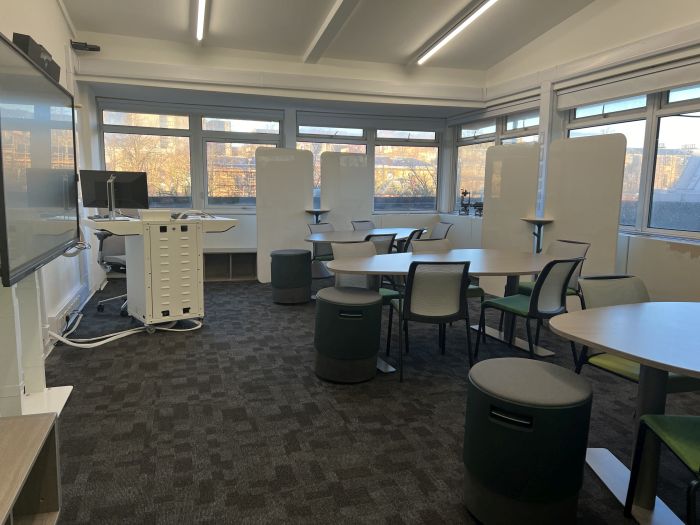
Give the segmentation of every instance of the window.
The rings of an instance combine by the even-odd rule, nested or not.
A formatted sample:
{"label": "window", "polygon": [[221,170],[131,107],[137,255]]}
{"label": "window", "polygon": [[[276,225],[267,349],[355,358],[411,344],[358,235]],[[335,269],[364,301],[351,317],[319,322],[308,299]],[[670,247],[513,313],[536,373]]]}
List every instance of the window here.
{"label": "window", "polygon": [[506,131],[514,131],[516,130],[530,128],[539,126],[539,113],[538,109],[533,111],[530,111],[507,116],[506,121]]}
{"label": "window", "polygon": [[488,148],[495,145],[495,141],[475,144],[465,145],[458,147],[457,164],[457,178],[458,184],[457,199],[459,200],[462,191],[466,191],[470,192],[471,202],[478,202],[483,201],[485,174],[485,168],[486,152]]}
{"label": "window", "polygon": [[496,122],[495,121],[477,123],[469,124],[462,126],[460,136],[463,139],[475,139],[487,135],[491,135],[496,133]]}
{"label": "window", "polygon": [[538,142],[539,139],[539,135],[528,135],[524,136],[511,138],[505,138],[500,141],[502,145],[512,144],[533,143]]}
{"label": "window", "polygon": [[319,126],[299,126],[298,131],[299,135],[321,136],[330,137],[348,137],[363,138],[365,135],[364,129],[358,128],[327,127]]}
{"label": "window", "polygon": [[649,225],[650,227],[673,230],[700,232],[700,112],[661,117],[659,123]]}
{"label": "window", "polygon": [[643,119],[629,122],[613,123],[597,126],[569,130],[570,138],[617,133],[624,134],[627,140],[627,145],[623,183],[622,199],[620,215],[620,224],[626,226],[635,226],[638,210],[640,185],[641,181],[643,153],[646,123]]}
{"label": "window", "polygon": [[583,106],[576,108],[574,113],[576,119],[596,116],[604,116],[609,114],[641,108],[645,107],[647,103],[647,98],[645,94],[638,96]]}
{"label": "window", "polygon": [[392,139],[415,140],[423,140],[436,141],[436,133],[433,131],[411,131],[389,130],[377,130],[377,139]]}
{"label": "window", "polygon": [[273,134],[279,134],[279,122],[275,121],[266,121],[250,120],[232,119],[208,117],[202,117],[202,129],[209,131],[233,132],[240,133]]}
{"label": "window", "polygon": [[234,205],[255,206],[256,200],[255,151],[263,144],[250,144],[226,142],[206,142],[207,193],[207,202],[209,206]]}
{"label": "window", "polygon": [[147,173],[148,181],[149,202],[151,206],[172,207],[192,207],[190,163],[190,146],[188,137],[106,132],[104,138],[105,168],[109,170],[128,171],[143,171]]}
{"label": "window", "polygon": [[678,102],[700,98],[700,85],[693,85],[680,88],[672,89],[669,91],[668,100],[669,103],[673,103]]}
{"label": "window", "polygon": [[375,183],[374,206],[375,211],[428,211],[435,210],[437,206],[437,186],[438,146],[432,147],[404,145],[376,145],[375,150]]}
{"label": "window", "polygon": [[313,206],[320,207],[321,191],[321,171],[320,167],[321,159],[321,154],[328,151],[342,153],[353,153],[366,154],[366,144],[348,144],[338,143],[316,142],[297,142],[296,149],[307,150],[313,152],[314,164]]}
{"label": "window", "polygon": [[161,114],[141,113],[137,113],[105,110],[103,113],[103,123],[106,125],[113,125],[139,127],[159,128],[170,129],[189,129],[189,118],[186,116]]}

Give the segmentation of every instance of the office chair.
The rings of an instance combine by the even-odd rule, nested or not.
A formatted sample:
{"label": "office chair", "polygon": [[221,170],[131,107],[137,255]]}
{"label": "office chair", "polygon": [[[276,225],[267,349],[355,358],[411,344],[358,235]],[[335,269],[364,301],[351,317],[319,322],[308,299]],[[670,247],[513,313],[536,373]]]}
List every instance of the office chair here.
{"label": "office chair", "polygon": [[[106,272],[110,272],[114,270],[124,272],[126,271],[126,258],[125,254],[105,254],[104,241],[108,238],[113,237],[112,233],[104,231],[97,231],[95,234],[99,241],[97,262]],[[114,301],[123,300],[120,310],[120,315],[124,317],[128,316],[127,293],[99,301],[97,305],[97,312],[104,312],[104,304]],[[125,252],[124,241],[122,237],[115,237],[116,242],[111,251]]]}

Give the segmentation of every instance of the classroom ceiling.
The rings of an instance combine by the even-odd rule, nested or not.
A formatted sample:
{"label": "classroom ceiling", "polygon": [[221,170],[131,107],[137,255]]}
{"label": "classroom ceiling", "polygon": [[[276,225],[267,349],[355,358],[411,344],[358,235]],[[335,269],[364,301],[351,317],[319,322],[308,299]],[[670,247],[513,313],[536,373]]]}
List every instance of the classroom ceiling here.
{"label": "classroom ceiling", "polygon": [[[209,20],[203,45],[208,46],[289,55],[291,60],[300,61],[314,40],[334,6],[344,3],[330,37],[324,43],[319,60],[336,59],[397,64],[406,64],[457,16],[478,4],[480,0],[209,0]],[[430,66],[483,70],[491,67],[592,2],[593,0],[500,0],[471,26],[455,38],[431,59]],[[174,41],[194,44],[194,0],[62,0],[77,30]]]}

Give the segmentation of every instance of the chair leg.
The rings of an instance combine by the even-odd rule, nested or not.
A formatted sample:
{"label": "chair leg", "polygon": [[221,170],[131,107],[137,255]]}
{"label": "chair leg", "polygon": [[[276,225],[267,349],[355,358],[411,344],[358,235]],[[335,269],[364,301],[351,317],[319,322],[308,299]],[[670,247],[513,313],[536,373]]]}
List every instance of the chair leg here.
{"label": "chair leg", "polygon": [[394,309],[392,303],[389,306],[389,318],[387,328],[387,333],[386,352],[386,356],[389,356],[390,354],[391,337],[393,318],[393,311]]}
{"label": "chair leg", "polygon": [[586,309],[585,300],[582,292],[578,291],[580,292],[577,294],[580,301],[581,309]]}
{"label": "chair leg", "polygon": [[[474,352],[474,357],[473,359],[475,363],[478,359],[478,355],[480,344],[480,340],[479,333],[485,333],[485,309],[482,305],[480,316],[478,327],[477,337],[476,344]],[[485,341],[486,342],[485,338],[483,339],[485,345]]]}
{"label": "chair leg", "polygon": [[690,525],[695,525],[696,521],[696,495],[697,491],[700,486],[700,479],[694,479],[689,485],[687,491],[687,496],[686,523]]}
{"label": "chair leg", "polygon": [[642,455],[644,448],[644,443],[646,438],[647,428],[644,422],[642,420],[639,425],[639,429],[634,453],[630,478],[624,509],[624,515],[628,517],[632,517],[632,508],[633,504],[640,471]]}
{"label": "chair leg", "polygon": [[576,347],[574,342],[570,340],[570,346],[572,353],[575,370],[576,369],[578,368],[578,357]]}
{"label": "chair leg", "polygon": [[504,318],[505,314],[503,311],[501,311],[499,323],[498,327],[498,331],[502,333],[503,331]]}
{"label": "chair leg", "polygon": [[515,332],[516,316],[512,315],[510,323],[510,338],[508,342],[509,347],[513,349],[513,342],[515,339]]}
{"label": "chair leg", "polygon": [[[466,321],[466,329],[467,345],[469,365],[470,367],[473,366],[472,346],[471,335],[470,336],[471,329],[468,312],[467,314]],[[479,335],[477,331],[477,340],[478,342]]]}
{"label": "chair leg", "polygon": [[408,321],[404,319],[404,325],[405,353],[408,354],[409,352],[409,338],[408,325]]}
{"label": "chair leg", "polygon": [[539,345],[540,333],[541,328],[543,324],[543,320],[538,318],[537,323],[535,337],[535,345],[537,346]]}
{"label": "chair leg", "polygon": [[526,318],[525,321],[527,335],[527,339],[530,356],[531,359],[535,357],[534,351],[534,347],[532,338],[530,318]]}

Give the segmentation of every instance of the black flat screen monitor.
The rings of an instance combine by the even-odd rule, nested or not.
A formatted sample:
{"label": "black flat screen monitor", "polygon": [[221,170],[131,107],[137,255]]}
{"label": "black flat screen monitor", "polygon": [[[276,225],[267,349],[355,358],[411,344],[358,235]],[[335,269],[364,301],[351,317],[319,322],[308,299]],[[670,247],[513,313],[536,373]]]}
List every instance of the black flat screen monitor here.
{"label": "black flat screen monitor", "polygon": [[149,209],[147,177],[146,172],[131,172],[88,170],[80,170],[80,176],[83,205],[84,207],[109,208],[108,197],[108,182],[111,176],[114,176],[114,186],[115,198],[114,209]]}
{"label": "black flat screen monitor", "polygon": [[74,246],[79,240],[79,226],[75,156],[74,107],[72,95],[39,68],[4,36],[0,34],[0,275],[3,286],[11,286]]}

